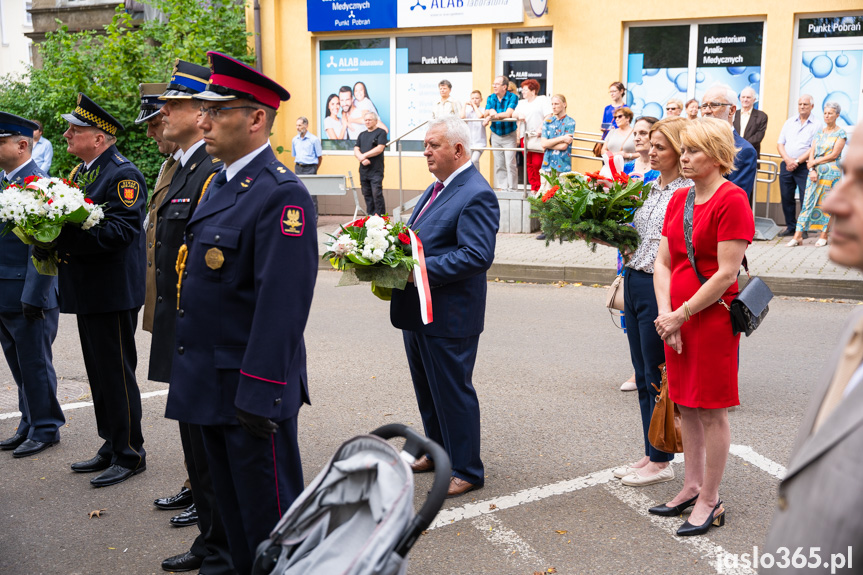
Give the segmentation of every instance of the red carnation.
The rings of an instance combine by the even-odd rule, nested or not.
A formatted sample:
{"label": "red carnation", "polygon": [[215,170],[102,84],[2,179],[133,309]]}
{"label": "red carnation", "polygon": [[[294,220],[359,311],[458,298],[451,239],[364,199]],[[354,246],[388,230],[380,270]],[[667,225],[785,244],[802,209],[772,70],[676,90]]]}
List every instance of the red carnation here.
{"label": "red carnation", "polygon": [[53,199],[51,199],[49,198],[47,202],[48,205],[51,205],[53,203]]}
{"label": "red carnation", "polygon": [[84,199],[85,203],[89,204],[93,204],[94,203],[90,198],[86,198]]}
{"label": "red carnation", "polygon": [[350,223],[345,226],[346,228],[351,227],[363,227],[365,222],[365,220],[361,218],[354,221]]}
{"label": "red carnation", "polygon": [[25,185],[33,182],[41,178],[37,175],[33,175],[26,177],[24,180]]}
{"label": "red carnation", "polygon": [[559,189],[559,185],[556,185],[553,187],[542,196],[541,201],[545,203],[546,202],[556,194],[556,193]]}
{"label": "red carnation", "polygon": [[398,234],[398,238],[403,244],[408,245],[410,244],[410,238],[408,234],[402,232]]}

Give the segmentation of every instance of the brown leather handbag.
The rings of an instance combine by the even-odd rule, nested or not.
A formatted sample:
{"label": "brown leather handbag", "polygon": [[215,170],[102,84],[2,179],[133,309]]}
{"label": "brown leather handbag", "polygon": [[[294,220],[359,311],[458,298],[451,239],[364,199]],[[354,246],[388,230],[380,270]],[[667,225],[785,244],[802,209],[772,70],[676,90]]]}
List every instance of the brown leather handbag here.
{"label": "brown leather handbag", "polygon": [[660,366],[661,376],[661,384],[658,388],[654,382],[650,383],[658,393],[648,432],[648,440],[655,448],[668,453],[683,453],[683,444],[681,428],[681,417],[676,405],[668,396],[668,383],[666,367],[664,363]]}

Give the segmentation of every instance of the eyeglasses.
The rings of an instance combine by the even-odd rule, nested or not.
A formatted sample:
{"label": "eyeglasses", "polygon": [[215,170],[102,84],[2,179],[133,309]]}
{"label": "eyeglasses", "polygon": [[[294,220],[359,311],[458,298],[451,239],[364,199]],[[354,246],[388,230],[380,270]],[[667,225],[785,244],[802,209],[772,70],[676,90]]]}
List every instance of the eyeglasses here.
{"label": "eyeglasses", "polygon": [[613,118],[616,119],[620,119],[625,117],[625,115],[621,114],[617,115],[614,115]]}
{"label": "eyeglasses", "polygon": [[244,106],[222,107],[211,107],[207,108],[202,106],[200,109],[200,113],[203,115],[208,115],[211,120],[218,120],[222,112],[230,110],[243,109],[259,109],[253,106]]}
{"label": "eyeglasses", "polygon": [[708,107],[712,110],[718,110],[722,107],[726,106],[730,106],[732,104],[727,103],[713,102],[701,104],[700,109],[705,111]]}
{"label": "eyeglasses", "polygon": [[678,110],[680,108],[674,107],[666,107],[666,111],[670,112]]}

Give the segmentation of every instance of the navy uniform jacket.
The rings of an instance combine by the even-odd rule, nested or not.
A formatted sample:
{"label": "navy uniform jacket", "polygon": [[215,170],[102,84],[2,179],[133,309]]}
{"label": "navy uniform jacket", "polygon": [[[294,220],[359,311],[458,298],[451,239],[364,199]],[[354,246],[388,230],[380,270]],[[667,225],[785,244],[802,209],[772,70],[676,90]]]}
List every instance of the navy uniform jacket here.
{"label": "navy uniform jacket", "polygon": [[422,215],[418,216],[431,194],[433,186],[429,186],[417,204],[409,224],[423,243],[428,278],[431,288],[433,312],[433,323],[422,325],[417,288],[409,282],[404,290],[393,290],[391,304],[391,323],[397,328],[439,337],[461,338],[480,334],[484,327],[487,285],[486,272],[493,262],[496,236],[500,221],[498,200],[488,183],[472,165],[454,178]]}
{"label": "navy uniform jacket", "polygon": [[754,190],[757,173],[757,169],[758,155],[752,145],[744,139],[735,130],[733,131],[735,147],[740,149],[735,158],[735,170],[726,176],[728,180],[744,190],[751,201]]}
{"label": "navy uniform jacket", "polygon": [[[31,261],[31,247],[25,244],[14,234],[10,232],[0,236],[0,288],[0,312],[22,312],[22,302],[37,307],[48,309],[57,308],[57,276],[39,275]],[[48,176],[32,159],[28,163],[21,167],[10,182],[23,185],[24,178],[33,175]],[[0,181],[6,175],[0,170]]]}
{"label": "navy uniform jacket", "polygon": [[198,425],[236,425],[236,408],[277,421],[295,417],[302,403],[309,403],[303,333],[309,313],[318,265],[317,237],[311,196],[296,176],[278,161],[268,147],[221,188],[208,190],[186,228],[187,259],[176,322],[176,341],[166,417]]}
{"label": "navy uniform jacket", "polygon": [[[59,268],[60,309],[61,313],[88,314],[127,310],[140,307],[144,303],[145,289],[145,249],[143,223],[147,194],[147,187],[142,173],[112,145],[96,159],[88,172],[99,168],[98,177],[86,188],[87,195],[94,203],[103,205],[105,217],[100,224],[86,231],[74,226],[65,226],[58,240]],[[84,164],[79,164],[70,175],[76,182],[84,171]]]}
{"label": "navy uniform jacket", "polygon": [[151,349],[148,380],[170,382],[171,360],[173,356],[175,331],[175,320],[177,312],[177,289],[178,277],[176,271],[177,254],[182,244],[185,228],[196,208],[204,186],[216,172],[221,170],[223,163],[208,154],[203,144],[192,155],[184,166],[178,168],[174,174],[168,190],[156,211],[154,256],[156,296],[154,300],[154,311]]}

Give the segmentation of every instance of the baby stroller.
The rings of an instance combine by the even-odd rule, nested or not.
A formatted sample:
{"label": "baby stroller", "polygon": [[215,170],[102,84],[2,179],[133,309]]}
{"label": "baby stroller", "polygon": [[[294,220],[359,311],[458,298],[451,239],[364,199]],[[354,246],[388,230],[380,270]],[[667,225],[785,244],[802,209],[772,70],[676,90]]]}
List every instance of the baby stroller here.
{"label": "baby stroller", "polygon": [[[449,459],[442,447],[402,424],[392,424],[375,429],[371,435],[362,435],[345,442],[315,479],[295,501],[270,534],[270,538],[259,544],[252,575],[295,575],[315,573],[331,575],[393,575],[406,573],[408,561],[405,557],[423,530],[428,527],[440,509],[446,496],[451,471]],[[422,508],[415,514],[413,506],[413,475],[408,464],[425,453],[430,454],[436,464],[433,486]],[[406,442],[400,455],[386,439],[404,437]]]}

